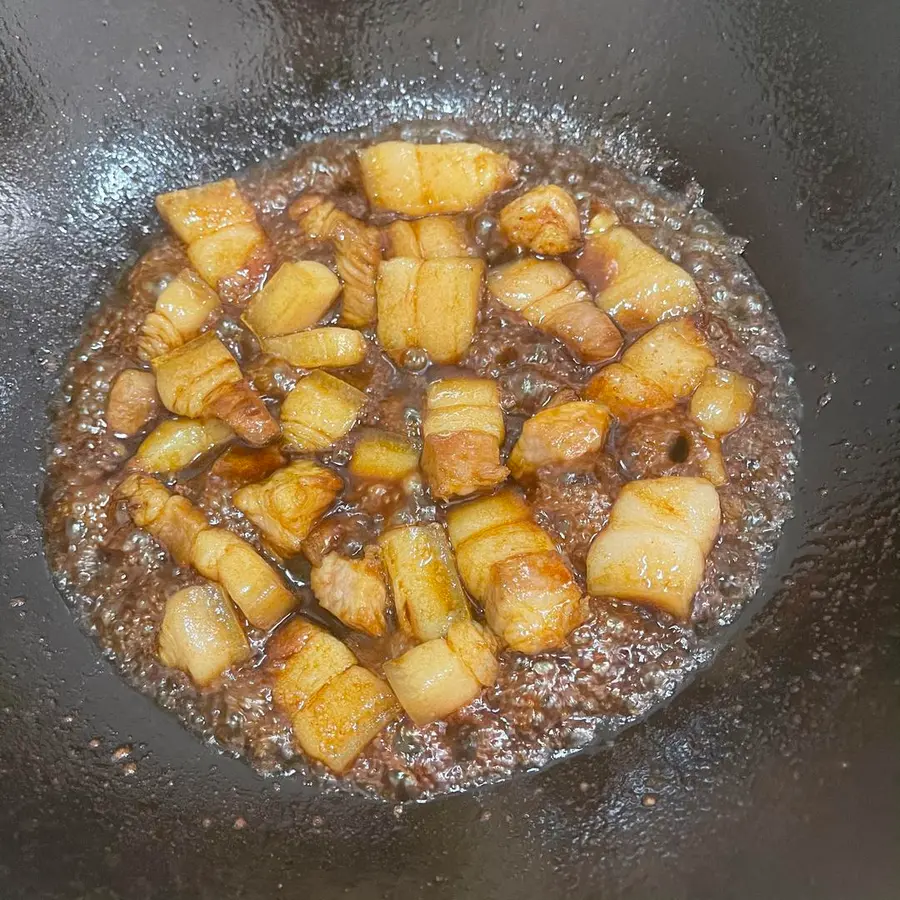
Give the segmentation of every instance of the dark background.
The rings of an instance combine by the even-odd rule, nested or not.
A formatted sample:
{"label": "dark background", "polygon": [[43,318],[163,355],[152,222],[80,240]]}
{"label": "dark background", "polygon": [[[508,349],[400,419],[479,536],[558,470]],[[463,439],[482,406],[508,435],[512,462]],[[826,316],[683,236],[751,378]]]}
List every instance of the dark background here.
{"label": "dark background", "polygon": [[[900,3],[844,0],[662,0],[480,3],[390,0],[296,3],[285,0],[0,0],[0,831],[0,895],[28,898],[412,897],[439,897],[896,898],[900,892],[900,634],[898,603],[900,276]],[[37,516],[48,399],[85,315],[121,271],[137,238],[155,223],[151,197],[159,190],[226,173],[309,136],[347,127],[450,114],[497,126],[509,121],[588,146],[611,128],[651,135],[659,153],[681,160],[665,174],[674,181],[693,173],[707,189],[706,204],[750,242],[746,255],[777,305],[793,353],[806,411],[798,507],[753,620],[710,670],[666,710],[610,746],[483,792],[405,808],[309,792],[285,780],[261,780],[244,765],[204,747],[175,721],[125,684],[77,626],[47,577]],[[133,747],[128,759],[112,759],[123,743]]]}

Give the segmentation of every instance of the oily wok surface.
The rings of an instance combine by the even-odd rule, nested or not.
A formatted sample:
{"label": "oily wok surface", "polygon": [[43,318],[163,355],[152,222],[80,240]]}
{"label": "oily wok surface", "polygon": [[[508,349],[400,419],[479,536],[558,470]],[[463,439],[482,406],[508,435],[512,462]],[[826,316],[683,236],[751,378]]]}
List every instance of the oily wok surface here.
{"label": "oily wok surface", "polygon": [[[192,3],[177,11],[157,3],[6,2],[0,87],[8,121],[0,133],[0,372],[0,651],[0,798],[3,872],[8,896],[76,897],[346,896],[552,896],[890,896],[896,891],[898,771],[896,562],[898,277],[897,94],[898,11],[885,5],[705,3],[615,5],[474,4],[463,9],[395,4]],[[694,177],[707,189],[705,203],[736,233],[751,238],[746,257],[774,300],[793,353],[806,412],[798,506],[751,624],[706,674],[667,709],[614,744],[486,792],[400,808],[341,796],[323,797],[286,781],[261,780],[239,762],[213,753],[121,681],[77,625],[50,583],[42,555],[37,508],[49,397],[85,317],[128,262],[144,230],[155,227],[151,196],[167,187],[218,176],[311,136],[423,116],[474,119],[497,131],[530,127],[579,145],[595,141],[680,189]]]}

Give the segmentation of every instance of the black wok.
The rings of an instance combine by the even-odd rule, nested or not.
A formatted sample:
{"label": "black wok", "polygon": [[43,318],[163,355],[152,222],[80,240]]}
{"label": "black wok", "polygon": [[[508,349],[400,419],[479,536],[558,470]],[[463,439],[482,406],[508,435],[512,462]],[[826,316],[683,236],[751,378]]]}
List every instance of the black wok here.
{"label": "black wok", "polygon": [[[900,891],[900,620],[898,404],[900,341],[900,5],[886,0],[551,2],[434,3],[259,0],[4,0],[0,5],[0,474],[0,894],[9,898],[404,897],[489,897],[894,898]],[[79,628],[49,579],[42,554],[37,502],[47,429],[47,403],[86,314],[120,273],[143,230],[154,226],[151,197],[161,189],[222,174],[312,135],[363,124],[448,114],[498,128],[510,121],[585,144],[606,128],[639,135],[645,157],[671,185],[695,176],[708,188],[706,204],[750,243],[746,256],[775,301],[796,362],[806,411],[797,510],[769,579],[728,651],[667,709],[618,739],[548,770],[472,794],[401,808],[342,795],[322,797],[287,780],[262,780],[240,761],[220,756],[124,683]],[[133,775],[111,755],[122,744],[132,745]]]}

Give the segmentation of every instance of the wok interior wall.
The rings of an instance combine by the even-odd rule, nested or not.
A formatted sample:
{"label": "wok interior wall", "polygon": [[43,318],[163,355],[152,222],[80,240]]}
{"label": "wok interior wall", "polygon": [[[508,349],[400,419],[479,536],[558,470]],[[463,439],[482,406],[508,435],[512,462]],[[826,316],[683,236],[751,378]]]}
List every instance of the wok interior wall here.
{"label": "wok interior wall", "polygon": [[[3,17],[0,96],[8,120],[0,136],[0,699],[0,863],[8,896],[270,896],[278,890],[315,896],[408,896],[426,888],[445,896],[647,896],[804,896],[814,879],[819,897],[886,896],[900,877],[896,854],[898,786],[897,633],[897,358],[900,353],[900,186],[895,149],[900,95],[885,88],[899,77],[900,8],[889,5],[733,2],[608,4],[499,1],[466,5],[197,0],[182,5],[126,0],[8,0]],[[708,191],[706,202],[736,232],[752,238],[746,256],[778,307],[794,355],[806,410],[799,505],[767,590],[775,598],[716,665],[666,711],[610,747],[488,792],[398,809],[342,796],[320,797],[289,781],[261,781],[238,761],[216,756],[122,682],[78,628],[50,583],[42,557],[37,507],[48,397],[85,316],[129,260],[132,246],[154,222],[150,197],[164,187],[223,174],[301,139],[350,126],[436,116],[475,118],[498,129],[510,124],[627,153],[678,187],[695,175]]]}

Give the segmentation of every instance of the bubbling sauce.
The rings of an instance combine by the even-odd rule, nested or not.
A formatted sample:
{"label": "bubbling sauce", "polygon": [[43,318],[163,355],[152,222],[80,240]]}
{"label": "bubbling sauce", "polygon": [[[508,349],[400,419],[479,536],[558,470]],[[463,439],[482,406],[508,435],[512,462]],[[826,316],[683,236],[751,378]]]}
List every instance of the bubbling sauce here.
{"label": "bubbling sauce", "polygon": [[[518,163],[518,180],[468,218],[478,255],[492,268],[516,256],[498,231],[497,213],[510,200],[537,184],[558,184],[570,192],[584,211],[593,200],[615,210],[623,224],[694,276],[703,306],[693,319],[720,365],[753,378],[759,390],[750,420],[721,441],[727,481],[719,490],[723,521],[688,622],[681,623],[647,606],[592,597],[590,618],[570,635],[564,648],[531,655],[502,651],[498,680],[472,703],[443,720],[419,727],[404,717],[385,728],[340,778],[294,749],[289,721],[273,703],[265,656],[266,633],[247,627],[253,657],[201,690],[182,672],[161,665],[156,650],[166,597],[198,580],[123,512],[113,495],[143,435],[123,440],[106,425],[105,412],[111,384],[121,370],[136,366],[139,329],[163,286],[188,262],[178,240],[158,234],[87,326],[62,378],[44,498],[47,555],[65,599],[124,676],[198,734],[262,772],[393,799],[422,799],[540,768],[585,746],[599,735],[608,739],[671,697],[721,646],[727,628],[757,589],[789,511],[796,460],[798,404],[782,332],[768,298],[740,255],[744,245],[691,200],[579,150],[522,142],[495,144],[478,136],[481,143],[506,152]],[[583,587],[588,548],[606,523],[621,486],[632,479],[701,473],[705,448],[683,402],[673,408],[612,426],[603,451],[566,466],[541,468],[525,489],[537,522],[549,532]],[[333,550],[355,557],[390,525],[444,521],[446,505],[434,501],[425,487],[409,491],[357,481],[346,467],[358,433],[357,428],[317,458],[343,480],[344,492],[307,541],[305,554],[274,561],[299,599],[301,613],[333,630],[374,671],[397,650],[395,635],[375,639],[349,630],[319,607],[309,588],[310,562]],[[475,337],[457,368],[498,381],[506,424],[504,461],[526,421],[562,390],[577,396],[601,366],[580,364],[565,346],[483,292]],[[344,137],[310,145],[237,176],[279,258],[316,260],[334,269],[332,247],[306,238],[286,211],[296,196],[313,190],[374,225],[386,225],[393,216],[369,212],[355,151],[366,142]],[[365,360],[339,375],[365,392],[368,401],[360,424],[403,434],[419,447],[426,386],[441,366],[396,366],[372,339]],[[242,306],[225,298],[211,326],[237,359],[251,384],[275,410],[304,372],[263,353],[240,320]],[[215,452],[167,480],[207,515],[262,549],[258,532],[231,503],[233,488],[214,467]],[[421,127],[418,139],[434,140],[440,129]]]}

